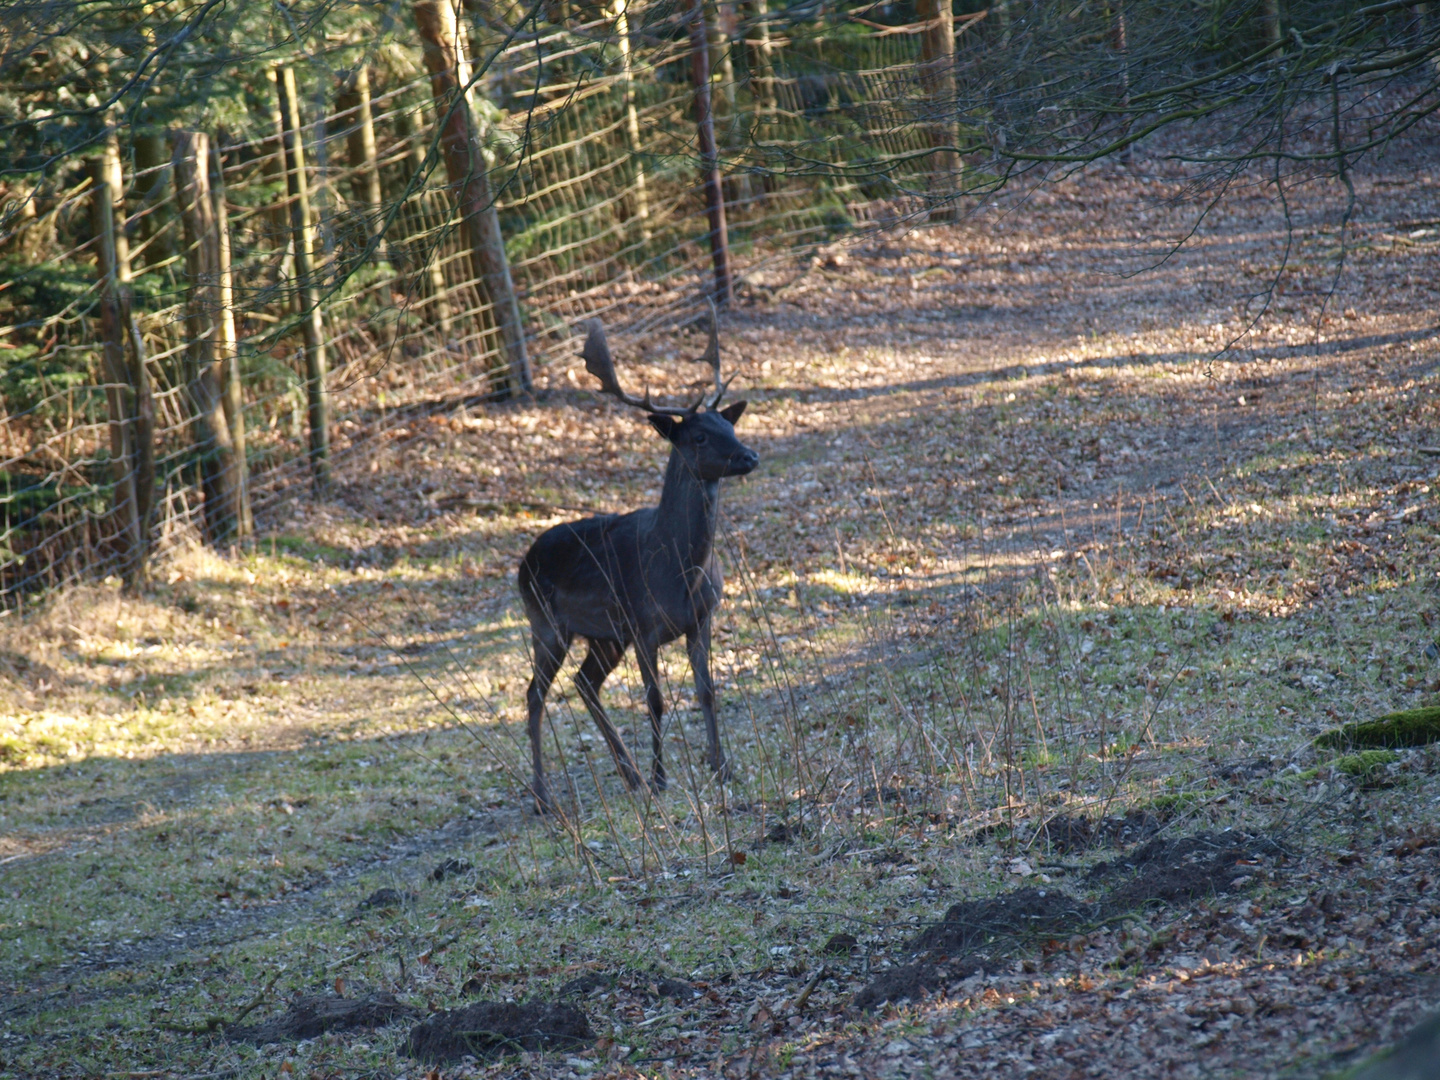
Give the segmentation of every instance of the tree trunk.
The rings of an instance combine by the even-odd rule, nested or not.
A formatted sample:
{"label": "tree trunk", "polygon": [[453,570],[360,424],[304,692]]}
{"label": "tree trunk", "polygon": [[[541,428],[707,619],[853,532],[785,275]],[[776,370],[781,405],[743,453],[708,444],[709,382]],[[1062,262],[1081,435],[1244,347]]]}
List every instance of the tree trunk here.
{"label": "tree trunk", "polygon": [[314,483],[318,490],[328,486],[330,475],[329,448],[329,405],[326,384],[327,364],[323,325],[314,270],[315,238],[308,192],[298,97],[293,70],[284,66],[277,71],[276,83],[279,97],[292,241],[294,250],[298,307],[304,348],[309,434],[309,453]]}
{"label": "tree trunk", "polygon": [[232,253],[223,172],[223,159],[217,146],[212,143],[210,161],[215,243],[212,249],[215,260],[217,319],[216,336],[216,361],[219,366],[224,414],[230,433],[234,456],[237,519],[236,536],[243,541],[253,534],[253,516],[248,487],[248,460],[243,398],[233,305]]}
{"label": "tree trunk", "polygon": [[632,50],[627,12],[628,0],[614,0],[611,11],[620,52],[626,114],[626,136],[633,164],[634,176],[635,218],[639,220],[641,240],[650,241],[652,234],[650,226],[646,171],[641,155],[642,148],[633,78]]}
{"label": "tree trunk", "polygon": [[139,547],[136,556],[135,585],[143,588],[147,573],[155,473],[154,449],[155,413],[143,339],[134,311],[132,262],[128,239],[128,222],[124,201],[125,186],[117,127],[112,122],[108,127],[104,156],[105,179],[111,190],[117,302],[122,334],[130,340],[129,361],[125,373],[134,398],[130,406],[128,445],[131,457],[135,503],[135,524]]}
{"label": "tree trunk", "polygon": [[709,238],[715,282],[713,298],[718,307],[727,307],[732,300],[732,287],[729,263],[728,234],[714,125],[710,88],[711,70],[704,5],[705,0],[691,0],[691,10],[688,18],[696,117],[700,155],[700,169],[709,226]]}
{"label": "tree trunk", "polygon": [[172,167],[163,133],[137,135],[134,141],[135,162],[141,207],[139,218],[139,233],[143,242],[142,261],[145,268],[153,268],[177,255],[177,242],[169,196]]}
{"label": "tree trunk", "polygon": [[929,120],[930,141],[935,150],[929,175],[930,197],[938,204],[930,212],[931,220],[955,220],[954,196],[960,191],[961,167],[958,152],[947,148],[959,145],[956,120],[957,94],[954,61],[955,35],[951,0],[917,0],[917,17],[926,24],[921,36],[921,59],[920,80]]}
{"label": "tree trunk", "polygon": [[90,162],[95,185],[92,200],[92,223],[98,244],[97,269],[100,282],[100,303],[103,345],[102,352],[113,480],[111,511],[117,524],[122,574],[126,587],[133,590],[143,573],[143,552],[135,487],[131,398],[133,392],[125,362],[124,334],[120,310],[115,221],[109,163],[104,156]]}
{"label": "tree trunk", "polygon": [[377,145],[373,118],[368,68],[361,64],[345,81],[343,90],[337,99],[338,110],[351,113],[345,120],[347,128],[347,163],[351,171],[351,197],[364,214],[367,224],[367,234],[373,236],[375,217],[380,213],[383,203],[377,159]]}
{"label": "tree trunk", "polygon": [[209,139],[203,132],[178,132],[175,136],[175,172],[186,247],[186,265],[189,290],[186,321],[187,344],[187,380],[193,415],[194,444],[200,458],[206,532],[211,543],[218,545],[234,540],[239,519],[237,473],[234,446],[224,412],[219,337],[214,211],[209,182]]}
{"label": "tree trunk", "polygon": [[523,326],[480,140],[480,133],[469,99],[470,64],[459,47],[455,9],[448,0],[414,0],[414,14],[434,97],[445,165],[453,199],[458,206],[478,275],[484,282],[500,330],[508,369],[508,393],[512,396],[531,392],[533,387]]}

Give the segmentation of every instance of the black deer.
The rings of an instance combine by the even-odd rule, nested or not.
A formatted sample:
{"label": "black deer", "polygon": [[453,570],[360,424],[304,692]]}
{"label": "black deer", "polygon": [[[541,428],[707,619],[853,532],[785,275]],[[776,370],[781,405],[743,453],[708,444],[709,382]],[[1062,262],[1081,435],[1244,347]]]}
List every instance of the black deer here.
{"label": "black deer", "polygon": [[553,809],[542,770],[541,727],[546,695],[576,635],[588,640],[588,653],[576,677],[577,690],[611,750],[626,784],[634,791],[642,782],[635,760],[608,717],[599,698],[600,687],[633,642],[644,683],[652,737],[652,788],[667,786],[661,748],[663,704],[657,665],[658,649],[684,635],[706,728],[709,768],[723,782],[730,773],[720,745],[710,668],[711,616],[722,596],[723,578],[713,550],[720,479],[752,472],[759,456],[737,440],[734,427],[747,406],[743,401],[719,408],[727,384],[721,381],[718,335],[712,311],[709,346],[703,359],[713,368],[715,389],[687,408],[664,407],[626,394],[620,387],[601,321],[590,320],[582,354],[587,371],[599,380],[602,392],[645,412],[649,422],[672,444],[659,505],[619,515],[603,515],[555,526],[537,537],[519,565],[518,584],[532,633],[534,675],[527,692],[528,726],[533,765],[533,790],[539,814]]}

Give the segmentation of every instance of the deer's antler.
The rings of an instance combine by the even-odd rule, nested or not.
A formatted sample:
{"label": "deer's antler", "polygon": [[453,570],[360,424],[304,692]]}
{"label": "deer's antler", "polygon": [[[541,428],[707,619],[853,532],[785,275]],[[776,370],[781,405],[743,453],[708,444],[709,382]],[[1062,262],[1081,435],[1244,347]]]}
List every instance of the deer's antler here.
{"label": "deer's antler", "polygon": [[662,406],[654,404],[647,389],[643,398],[636,398],[626,393],[619,385],[612,356],[609,350],[603,325],[600,319],[592,318],[587,322],[588,330],[586,340],[581,354],[587,371],[599,380],[602,392],[612,396],[622,403],[658,415],[683,416],[693,413],[694,407],[690,409]]}

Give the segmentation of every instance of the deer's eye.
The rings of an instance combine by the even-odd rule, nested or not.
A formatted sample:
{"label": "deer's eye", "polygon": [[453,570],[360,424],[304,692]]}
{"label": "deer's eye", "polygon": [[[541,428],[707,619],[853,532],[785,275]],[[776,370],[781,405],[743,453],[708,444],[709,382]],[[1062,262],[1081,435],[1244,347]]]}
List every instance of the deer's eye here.
{"label": "deer's eye", "polygon": [[707,440],[706,434],[702,432],[698,432],[694,435],[693,440],[694,444],[699,445],[705,444]]}

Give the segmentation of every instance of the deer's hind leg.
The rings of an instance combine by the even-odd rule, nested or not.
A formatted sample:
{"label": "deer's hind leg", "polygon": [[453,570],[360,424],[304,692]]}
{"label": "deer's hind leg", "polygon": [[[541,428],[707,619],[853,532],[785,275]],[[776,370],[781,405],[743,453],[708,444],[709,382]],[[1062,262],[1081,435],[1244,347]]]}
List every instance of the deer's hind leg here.
{"label": "deer's hind leg", "polygon": [[654,790],[664,790],[668,783],[662,755],[662,724],[664,703],[658,676],[658,642],[641,637],[636,640],[636,653],[643,679],[652,735],[652,772],[651,785]]}
{"label": "deer's hind leg", "polygon": [[532,754],[532,789],[538,815],[552,812],[555,808],[549,797],[544,777],[542,753],[542,724],[546,696],[568,652],[571,638],[551,628],[537,629],[532,623],[532,654],[533,676],[527,691],[527,726]]}
{"label": "deer's hind leg", "polygon": [[642,785],[641,777],[633,757],[605,711],[599,697],[599,691],[605,680],[619,663],[624,653],[624,645],[612,640],[597,639],[589,641],[589,649],[575,680],[575,685],[587,709],[599,728],[616,761],[627,787],[633,790]]}

